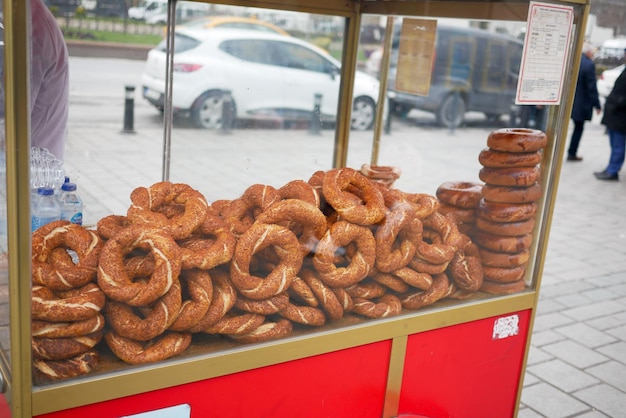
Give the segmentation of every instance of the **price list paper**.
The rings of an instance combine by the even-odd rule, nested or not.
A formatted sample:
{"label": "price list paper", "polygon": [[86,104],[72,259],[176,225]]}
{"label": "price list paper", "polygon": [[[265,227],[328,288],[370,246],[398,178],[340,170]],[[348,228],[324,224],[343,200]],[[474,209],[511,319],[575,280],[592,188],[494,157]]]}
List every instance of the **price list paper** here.
{"label": "price list paper", "polygon": [[535,2],[530,2],[525,41],[523,51],[520,75],[518,82],[516,98],[516,105],[555,105],[560,103],[564,74],[572,32],[573,20],[573,7],[560,5]]}
{"label": "price list paper", "polygon": [[437,22],[436,20],[420,19],[403,19],[400,41],[395,86],[396,90],[423,96],[428,96],[431,83],[431,79],[434,57]]}

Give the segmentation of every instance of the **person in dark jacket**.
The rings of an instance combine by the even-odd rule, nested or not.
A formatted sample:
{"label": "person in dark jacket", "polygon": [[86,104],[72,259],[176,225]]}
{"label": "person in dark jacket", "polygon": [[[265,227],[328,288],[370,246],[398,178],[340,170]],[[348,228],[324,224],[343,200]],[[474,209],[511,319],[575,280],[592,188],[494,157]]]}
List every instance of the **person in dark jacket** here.
{"label": "person in dark jacket", "polygon": [[596,70],[595,65],[592,60],[594,51],[592,45],[585,43],[583,47],[574,100],[571,117],[574,123],[574,128],[570,140],[567,161],[581,161],[583,158],[577,155],[578,149],[583,132],[585,122],[591,120],[594,107],[599,115],[601,111],[601,106],[596,85]]}
{"label": "person in dark jacket", "polygon": [[626,69],[620,75],[615,82],[614,86],[605,103],[604,110],[604,114],[601,123],[606,126],[609,137],[611,150],[608,166],[604,171],[594,173],[595,177],[600,180],[616,181],[619,179],[618,174],[624,163],[626,152]]}

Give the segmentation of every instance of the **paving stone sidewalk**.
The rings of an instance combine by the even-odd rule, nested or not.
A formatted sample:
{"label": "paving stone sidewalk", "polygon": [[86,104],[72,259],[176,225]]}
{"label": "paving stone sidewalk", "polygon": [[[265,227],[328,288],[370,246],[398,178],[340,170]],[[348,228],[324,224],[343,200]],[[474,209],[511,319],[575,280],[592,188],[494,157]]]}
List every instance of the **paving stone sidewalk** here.
{"label": "paving stone sidewalk", "polygon": [[563,162],[536,316],[518,418],[547,417],[551,418],[572,417],[623,417],[626,413],[626,226],[626,172],[622,171],[622,179],[618,182],[601,182],[591,173],[605,169],[610,150],[604,128],[596,119],[586,124],[579,152],[584,159],[580,162]]}

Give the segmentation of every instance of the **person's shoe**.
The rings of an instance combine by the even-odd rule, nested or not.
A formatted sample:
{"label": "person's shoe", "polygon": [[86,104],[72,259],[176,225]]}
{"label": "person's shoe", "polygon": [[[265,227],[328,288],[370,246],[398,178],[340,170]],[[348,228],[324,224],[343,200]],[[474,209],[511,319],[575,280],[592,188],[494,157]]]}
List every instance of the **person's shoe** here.
{"label": "person's shoe", "polygon": [[606,169],[605,170],[597,172],[592,173],[594,174],[594,176],[602,175],[600,174],[605,174],[607,172]]}
{"label": "person's shoe", "polygon": [[602,180],[615,181],[619,180],[617,172],[616,174],[609,174],[609,173],[605,171],[606,172],[594,173],[594,174],[597,179]]}
{"label": "person's shoe", "polygon": [[569,155],[568,154],[567,161],[582,161],[583,159],[583,158],[579,156],[575,156]]}

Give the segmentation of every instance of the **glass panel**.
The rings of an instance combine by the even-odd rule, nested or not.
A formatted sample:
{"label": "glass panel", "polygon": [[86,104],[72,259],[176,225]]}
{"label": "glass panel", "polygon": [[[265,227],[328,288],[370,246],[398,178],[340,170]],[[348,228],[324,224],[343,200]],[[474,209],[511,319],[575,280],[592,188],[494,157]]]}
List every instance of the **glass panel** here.
{"label": "glass panel", "polygon": [[[191,20],[177,20],[174,44],[173,113],[169,181],[189,185],[217,208],[221,203],[239,198],[253,185],[261,184],[274,192],[296,179],[302,189],[317,170],[331,169],[335,141],[345,20],[339,17],[228,6],[197,4],[210,10],[209,15]],[[68,131],[64,160],[65,174],[75,183],[84,204],[83,226],[100,232],[105,243],[109,238],[104,221],[118,221],[128,214],[135,190],[153,185],[163,180],[166,43],[163,24],[128,21],[127,31],[148,32],[158,35],[152,44],[138,49],[145,54],[143,59],[108,58],[96,46],[85,56],[72,56],[70,63],[70,86]],[[355,87],[364,112],[355,125],[355,130],[372,129],[378,90],[377,79],[360,72]],[[95,31],[95,19],[88,15],[65,17],[58,20],[66,34],[80,26],[84,36]],[[100,362],[95,374],[125,365],[101,339],[98,348]],[[45,385],[55,379],[39,376],[34,385]],[[218,334],[207,336],[197,333],[198,341],[213,340]],[[284,196],[296,197],[297,190],[283,189]],[[131,308],[136,320],[147,313]],[[190,290],[185,284],[183,291],[186,299]],[[145,11],[158,10],[147,3]],[[66,35],[71,48],[77,45]],[[177,7],[190,6],[182,1]],[[317,195],[309,185],[311,196]]]}
{"label": "glass panel", "polygon": [[[394,188],[411,193],[424,193],[439,198],[439,213],[455,215],[458,230],[471,239],[482,261],[484,285],[473,296],[480,297],[521,292],[527,286],[533,287],[534,246],[539,242],[542,207],[538,172],[547,177],[551,169],[550,158],[540,156],[553,151],[553,133],[558,132],[562,106],[516,106],[515,99],[523,48],[523,39],[526,25],[524,21],[483,21],[410,16],[412,32],[406,33],[403,24],[409,17],[395,16],[392,23],[393,39],[390,44],[387,87],[390,94],[390,116],[381,140],[374,144],[367,141],[367,133],[352,132],[347,164],[352,167],[366,167],[374,164],[397,170],[401,175],[394,184]],[[520,170],[519,184],[487,176],[494,167],[486,160],[489,136],[510,128],[543,130],[551,140],[537,154],[533,163]],[[414,35],[427,29],[423,19],[436,20],[436,38],[432,62],[427,68],[430,74],[420,73],[417,65],[412,69],[399,64],[402,57],[402,42],[414,44],[403,50],[420,50],[425,61],[430,55],[422,49],[426,43],[427,35]],[[372,74],[378,77],[382,64],[384,39],[374,43],[361,40],[360,47],[368,59],[364,66]],[[417,94],[406,91],[407,78],[428,76],[431,81],[428,94]],[[496,186],[498,192],[519,193],[533,191],[534,197],[522,201],[510,195],[504,197],[480,192],[485,185],[492,192]],[[506,210],[512,213],[525,207],[534,213],[516,220],[508,215],[496,216],[491,210]],[[362,21],[369,25],[378,25],[384,33],[387,16],[365,15]],[[478,191],[474,199],[459,206],[450,197],[452,186],[461,187],[452,191],[457,197],[462,193],[467,198]],[[424,273],[432,267],[420,265],[418,271]],[[512,225],[523,226],[523,230],[510,231]],[[454,274],[449,266],[446,272],[452,280]],[[369,151],[376,146],[380,148],[378,155]],[[463,299],[470,297],[467,292],[462,291]],[[496,157],[505,157],[508,153],[499,153]],[[566,76],[563,81],[566,86],[570,79]],[[534,173],[532,178],[521,172]]]}
{"label": "glass panel", "polygon": [[[167,14],[166,1],[148,0],[127,12],[135,20],[108,27],[107,31],[125,30],[125,35],[148,33],[152,42],[137,50],[142,59],[112,58],[95,46],[87,56],[74,55],[70,61],[70,107],[64,171],[76,184],[84,203],[83,227],[97,231],[104,247],[97,282],[107,296],[106,303],[117,308],[107,312],[106,343],[99,331],[93,336],[101,362],[91,374],[105,373],[135,363],[161,361],[166,357],[127,357],[111,329],[135,347],[158,341],[166,329],[194,334],[189,356],[233,348],[241,342],[254,341],[255,333],[277,323],[273,336],[300,335],[393,314],[409,315],[430,305],[452,307],[469,299],[494,297],[532,287],[527,242],[520,240],[521,251],[503,251],[508,277],[517,287],[478,292],[476,271],[450,272],[463,251],[476,262],[481,251],[468,242],[477,236],[477,196],[455,209],[436,194],[441,185],[450,182],[481,185],[479,156],[490,132],[504,127],[532,127],[513,103],[522,53],[520,34],[526,22],[445,19],[434,16],[411,17],[438,21],[431,66],[425,66],[431,81],[428,95],[417,95],[395,89],[396,77],[421,77],[416,71],[398,75],[402,36],[400,16],[394,24],[388,83],[389,97],[382,113],[386,129],[379,145],[374,140],[381,64],[385,15],[363,16],[353,90],[347,166],[407,194],[413,212],[424,211],[427,204],[439,205],[439,215],[426,216],[395,235],[405,242],[391,242],[377,234],[399,195],[383,186],[354,182],[342,201],[331,208],[330,183],[323,187],[318,172],[331,170],[336,144],[342,57],[346,37],[344,17],[210,4],[179,2],[173,52],[173,119],[171,138],[164,134],[167,51],[163,25]],[[388,198],[379,218],[357,229],[370,241],[368,260],[357,283],[323,281],[308,274],[313,271],[345,269],[363,258],[357,243],[347,242],[332,248],[339,239],[328,238],[324,249],[318,242],[331,226],[351,217],[336,207],[361,203],[371,196]],[[156,297],[128,297],[117,292],[112,281],[128,278],[127,288],[143,286],[156,270],[158,256],[149,251],[153,243],[139,244],[119,231],[130,223],[167,231],[170,246],[162,265],[180,274],[178,285],[155,291]],[[263,241],[268,235],[248,236],[254,222],[272,201],[311,198],[319,207],[312,210],[300,202],[273,214],[278,231],[290,226],[304,242],[303,249],[292,244],[288,249]],[[168,297],[179,314],[184,300],[205,305],[202,319],[189,326],[161,324],[161,333],[131,337],[156,315],[156,301]],[[102,30],[101,20],[87,13],[86,17],[66,15],[58,21],[66,31],[80,29],[87,35]],[[262,297],[255,293],[254,275],[271,282],[283,267],[292,286],[282,283]],[[376,262],[375,244],[401,256],[411,255],[394,267]],[[558,121],[564,120],[560,106],[552,106],[547,132],[559,131]],[[237,337],[232,327],[245,319],[255,325]],[[57,253],[50,259],[55,268],[69,266],[69,258]],[[462,278],[439,280],[443,274],[472,275],[462,287]],[[118,314],[143,325],[128,329]],[[306,225],[302,217],[321,217],[324,221]],[[195,276],[196,269],[208,270],[211,280]],[[222,303],[217,318],[209,317],[209,309]],[[217,261],[216,247],[229,254]],[[194,224],[185,236],[172,234]],[[211,207],[206,216],[202,202],[203,198]],[[315,256],[326,248],[327,260]],[[34,383],[44,386],[51,380],[44,378]],[[123,261],[110,255],[123,253]],[[529,232],[514,234],[512,241]],[[372,151],[380,146],[376,160]],[[190,336],[183,335],[184,348]],[[284,268],[288,255],[292,264]]]}
{"label": "glass panel", "polygon": [[[293,179],[306,180],[317,170],[331,168],[340,82],[341,19],[326,16],[229,6],[213,6],[215,14],[177,25],[175,41],[173,90],[173,110],[175,118],[172,136],[171,181],[190,183],[211,200],[233,199],[239,197],[245,189],[255,183],[279,188]],[[144,98],[159,108],[165,89],[164,73],[166,55],[163,50],[150,52],[140,81]],[[375,101],[378,93],[376,80],[371,79],[358,85]],[[185,38],[184,51],[178,49],[178,41]],[[366,124],[372,125],[374,116],[373,111]],[[317,33],[316,27],[325,32]]]}

